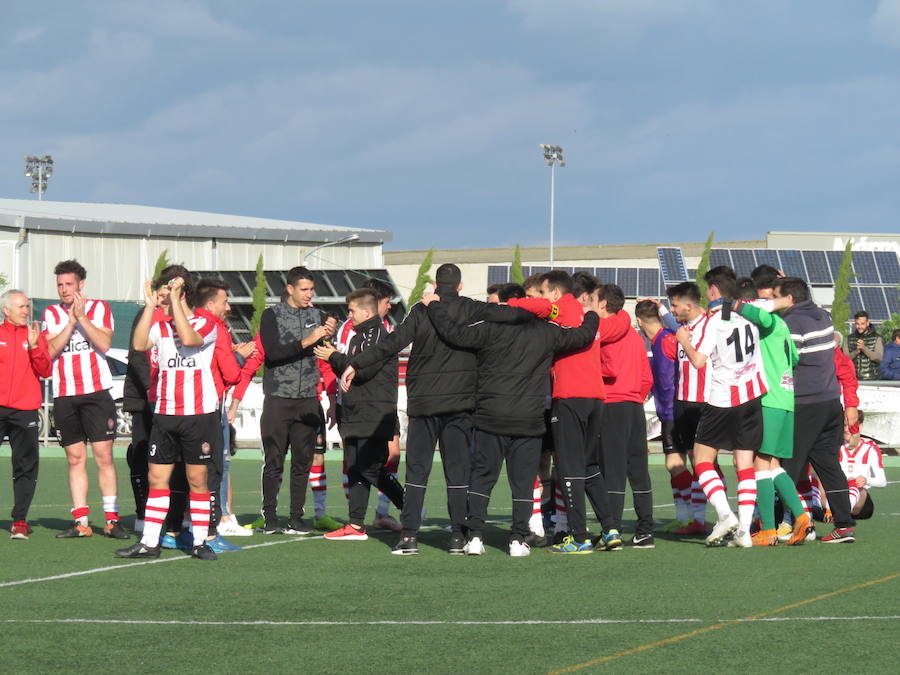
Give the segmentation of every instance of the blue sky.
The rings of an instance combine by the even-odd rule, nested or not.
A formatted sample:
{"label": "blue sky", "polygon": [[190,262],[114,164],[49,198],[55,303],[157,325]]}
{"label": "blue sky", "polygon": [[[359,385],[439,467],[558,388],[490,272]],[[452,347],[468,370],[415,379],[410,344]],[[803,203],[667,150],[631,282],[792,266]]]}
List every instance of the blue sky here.
{"label": "blue sky", "polygon": [[900,0],[865,1],[537,0],[430,2],[327,1],[275,2],[217,0],[206,2],[81,2],[3,3],[0,61],[0,197],[28,197],[21,155],[51,153],[57,164],[47,199],[131,203],[388,229],[395,235],[388,249],[546,244],[550,179],[537,144],[562,144],[567,162],[557,180],[557,244],[696,241],[714,229],[719,239],[763,238],[768,230],[900,232]]}

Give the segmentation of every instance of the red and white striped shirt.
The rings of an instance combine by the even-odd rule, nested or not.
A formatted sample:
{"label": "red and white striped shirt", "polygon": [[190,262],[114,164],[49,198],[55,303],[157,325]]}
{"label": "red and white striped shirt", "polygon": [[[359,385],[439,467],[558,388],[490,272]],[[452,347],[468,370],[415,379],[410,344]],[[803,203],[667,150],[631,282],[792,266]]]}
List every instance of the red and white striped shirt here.
{"label": "red and white striped shirt", "polygon": [[724,408],[737,406],[762,396],[768,389],[764,370],[757,327],[736,313],[732,313],[727,321],[723,319],[720,311],[714,311],[709,317],[706,329],[708,335],[696,349],[708,357],[706,366],[711,370],[708,403],[716,407]]}
{"label": "red and white striped shirt", "polygon": [[856,478],[862,476],[867,479],[867,487],[886,487],[886,481],[882,454],[878,445],[868,438],[861,438],[856,448],[852,450],[845,443],[841,444],[839,459],[841,467],[848,479]]}
{"label": "red and white striped shirt", "polygon": [[[67,343],[54,362],[53,371],[53,397],[64,397],[87,394],[110,389],[112,385],[112,375],[104,353],[96,351],[80,325],[76,324]],[[60,302],[46,307],[43,314],[43,331],[48,338],[63,332],[69,320],[69,312]],[[112,330],[114,326],[113,316],[107,303],[101,300],[85,300],[84,316],[95,326]]]}
{"label": "red and white striped shirt", "polygon": [[[678,374],[676,393],[676,400],[702,403],[708,400],[710,368],[706,365],[698,370],[692,365],[683,348],[679,345],[677,350]],[[709,318],[706,313],[702,313],[694,320],[686,324],[690,332],[691,340],[694,349],[699,350],[699,345],[707,339],[707,326]]]}
{"label": "red and white striped shirt", "polygon": [[159,378],[157,384],[157,398],[155,410],[157,414],[182,416],[212,413],[217,410],[218,398],[212,368],[217,331],[215,323],[205,318],[194,316],[189,319],[190,326],[204,339],[200,347],[185,347],[179,339],[174,323],[164,322],[153,323],[149,332],[149,342],[156,347],[159,370]]}

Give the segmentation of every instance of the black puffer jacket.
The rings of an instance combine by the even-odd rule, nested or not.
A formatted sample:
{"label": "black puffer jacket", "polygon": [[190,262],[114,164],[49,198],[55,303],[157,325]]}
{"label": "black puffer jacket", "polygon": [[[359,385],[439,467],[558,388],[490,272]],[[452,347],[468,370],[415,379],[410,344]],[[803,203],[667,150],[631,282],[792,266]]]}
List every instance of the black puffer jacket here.
{"label": "black puffer jacket", "polygon": [[[468,412],[475,410],[476,370],[477,362],[474,350],[458,348],[448,343],[437,334],[424,305],[416,303],[404,320],[386,339],[350,359],[350,363],[356,369],[367,368],[396,354],[412,342],[406,378],[408,415],[415,417]],[[455,292],[440,292],[441,301],[453,323],[469,324],[481,320],[510,323],[521,323],[532,319],[528,313],[513,308],[480,302],[459,295]]]}
{"label": "black puffer jacket", "polygon": [[477,350],[477,388],[474,427],[498,435],[539,437],[545,433],[544,413],[549,385],[550,367],[555,353],[582,349],[596,339],[599,320],[595,312],[587,312],[578,328],[565,328],[537,319],[518,325],[483,322],[467,325],[454,322],[448,303],[434,302],[429,305],[428,313],[437,331],[442,337],[458,346]]}
{"label": "black puffer jacket", "polygon": [[147,352],[135,350],[132,345],[135,328],[143,313],[138,312],[134,318],[129,339],[129,346],[128,361],[123,391],[123,410],[132,413],[143,411],[148,404],[148,390],[150,386],[150,370]]}
{"label": "black puffer jacket", "polygon": [[[390,439],[394,436],[397,404],[398,372],[398,361],[396,354],[386,360],[379,361],[366,368],[358,368],[351,386],[342,399],[340,431],[343,438],[377,438]],[[329,364],[339,377],[349,364],[352,358],[378,344],[389,335],[380,316],[376,315],[355,327],[356,333],[350,341],[347,355],[336,352],[329,357]]]}

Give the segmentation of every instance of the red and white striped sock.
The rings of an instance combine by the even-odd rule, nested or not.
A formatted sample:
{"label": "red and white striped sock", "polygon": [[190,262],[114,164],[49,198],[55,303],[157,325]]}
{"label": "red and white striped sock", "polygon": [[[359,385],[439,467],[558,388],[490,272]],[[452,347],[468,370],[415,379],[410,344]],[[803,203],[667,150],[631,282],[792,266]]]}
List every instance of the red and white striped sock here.
{"label": "red and white striped sock", "polygon": [[344,459],[342,463],[342,473],[343,489],[345,496],[345,498],[349,500],[349,487],[348,468],[346,459]]}
{"label": "red and white striped sock", "polygon": [[561,491],[558,482],[555,489],[555,495],[556,515],[554,532],[564,532],[568,531],[568,527],[567,508]]}
{"label": "red and white striped sock", "polygon": [[532,517],[539,516],[541,515],[542,489],[540,478],[536,476],[533,488],[533,502]]}
{"label": "red and white striped sock", "polygon": [[326,510],[327,480],[324,464],[320,465],[315,465],[311,467],[309,480],[311,489],[313,494],[314,504],[315,518],[318,519],[324,515]]}
{"label": "red and white striped sock", "polygon": [[691,487],[691,496],[692,516],[695,521],[702,523],[706,522],[707,499],[703,490],[700,485],[696,471],[694,472]]}
{"label": "red and white striped sock", "polygon": [[860,488],[855,484],[857,483],[853,480],[848,481],[850,504],[851,510],[856,506],[859,501],[860,495]]}
{"label": "red and white striped sock", "polygon": [[78,524],[87,527],[89,520],[89,515],[90,509],[86,506],[84,507],[80,507],[72,508],[71,512],[74,519]]}
{"label": "red and white striped sock", "polygon": [[738,486],[738,514],[741,531],[749,532],[752,521],[756,503],[757,491],[755,473],[753,468],[737,470]]}
{"label": "red and white striped sock", "polygon": [[[390,500],[383,492],[379,491],[378,494],[378,500],[376,508],[376,516],[384,516],[388,515],[391,503]],[[385,464],[394,479],[398,480],[399,464],[400,458],[397,456],[389,459]]]}
{"label": "red and white striped sock", "polygon": [[119,520],[119,506],[117,500],[117,496],[113,495],[114,496],[103,496],[102,499],[105,518],[107,522]]}
{"label": "red and white striped sock", "polygon": [[811,516],[812,488],[809,478],[803,478],[797,482],[797,486],[798,494],[806,515]]}
{"label": "red and white striped sock", "polygon": [[698,481],[709,502],[716,511],[720,521],[726,518],[733,513],[729,506],[723,483],[713,464],[709,462],[705,462],[696,465],[696,472],[698,476]]}
{"label": "red and white striped sock", "polygon": [[822,508],[821,491],[821,484],[817,476],[818,475],[812,475],[810,479],[811,491],[811,506]]}
{"label": "red and white striped sock", "polygon": [[681,522],[688,522],[691,518],[691,490],[692,474],[685,469],[669,478],[672,489],[676,515],[676,519]]}
{"label": "red and white striped sock", "polygon": [[145,546],[153,548],[159,545],[160,534],[168,512],[170,503],[170,489],[150,489],[145,509],[144,528],[141,541]]}
{"label": "red and white striped sock", "polygon": [[210,492],[200,493],[190,492],[189,499],[191,522],[191,530],[193,538],[193,545],[198,546],[204,543],[208,535],[210,518]]}

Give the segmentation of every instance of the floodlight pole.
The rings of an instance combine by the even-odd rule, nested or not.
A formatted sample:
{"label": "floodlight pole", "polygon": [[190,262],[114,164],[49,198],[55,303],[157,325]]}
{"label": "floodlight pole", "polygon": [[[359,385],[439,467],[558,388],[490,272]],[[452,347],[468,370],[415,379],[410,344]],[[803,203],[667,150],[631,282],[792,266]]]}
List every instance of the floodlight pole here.
{"label": "floodlight pole", "polygon": [[25,156],[26,166],[25,176],[32,178],[31,192],[36,192],[40,202],[42,199],[43,193],[46,189],[49,179],[52,174],[53,161],[52,157],[47,154],[42,157],[34,156]]}
{"label": "floodlight pole", "polygon": [[544,158],[550,169],[550,224],[549,259],[549,265],[552,270],[555,260],[554,252],[555,236],[555,169],[557,165],[561,167],[566,165],[563,159],[563,150],[559,145],[539,144],[544,153]]}
{"label": "floodlight pole", "polygon": [[302,261],[305,267],[307,258],[311,256],[314,253],[324,248],[352,241],[356,241],[360,238],[359,234],[354,233],[337,240],[326,242],[311,249],[304,254]]}

